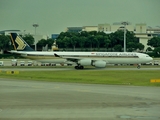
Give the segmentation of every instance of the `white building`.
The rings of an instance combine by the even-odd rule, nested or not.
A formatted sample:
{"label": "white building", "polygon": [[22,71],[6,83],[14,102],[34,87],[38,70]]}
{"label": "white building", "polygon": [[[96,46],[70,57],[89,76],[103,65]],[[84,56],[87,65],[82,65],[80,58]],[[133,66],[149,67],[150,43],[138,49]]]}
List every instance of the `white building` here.
{"label": "white building", "polygon": [[96,26],[83,26],[82,32],[83,31],[89,31],[87,32],[92,31],[98,31],[98,27]]}

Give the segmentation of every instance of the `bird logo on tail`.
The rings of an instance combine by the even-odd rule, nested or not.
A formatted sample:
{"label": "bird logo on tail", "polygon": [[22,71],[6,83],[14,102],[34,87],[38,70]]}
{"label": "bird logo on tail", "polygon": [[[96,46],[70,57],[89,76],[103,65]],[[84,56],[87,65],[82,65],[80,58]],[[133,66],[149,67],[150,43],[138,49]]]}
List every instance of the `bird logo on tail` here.
{"label": "bird logo on tail", "polygon": [[15,40],[15,41],[18,45],[17,50],[25,50],[23,49],[27,46],[26,45],[21,39],[21,37],[20,39],[18,35]]}
{"label": "bird logo on tail", "polygon": [[22,51],[34,51],[25,41],[25,39],[24,41],[22,37],[21,39],[21,35],[20,37],[17,33],[11,33],[11,39],[15,50]]}

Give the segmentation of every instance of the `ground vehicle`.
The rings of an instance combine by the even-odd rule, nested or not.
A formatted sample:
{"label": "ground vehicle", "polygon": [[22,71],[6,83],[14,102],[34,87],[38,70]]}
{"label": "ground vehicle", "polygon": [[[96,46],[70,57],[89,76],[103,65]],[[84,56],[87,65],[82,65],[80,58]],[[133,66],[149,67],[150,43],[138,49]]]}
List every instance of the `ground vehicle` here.
{"label": "ground vehicle", "polygon": [[17,66],[17,59],[12,59],[11,62],[12,67],[13,66]]}
{"label": "ground vehicle", "polygon": [[33,66],[33,61],[28,61],[28,66]]}
{"label": "ground vehicle", "polygon": [[0,66],[4,66],[4,65],[3,61],[0,61]]}
{"label": "ground vehicle", "polygon": [[154,65],[159,65],[159,61],[158,60],[154,60]]}
{"label": "ground vehicle", "polygon": [[45,63],[41,63],[41,66],[45,66]]}
{"label": "ground vehicle", "polygon": [[41,66],[56,66],[56,64],[52,63],[41,63]]}
{"label": "ground vehicle", "polygon": [[20,61],[20,66],[25,66],[25,61]]}

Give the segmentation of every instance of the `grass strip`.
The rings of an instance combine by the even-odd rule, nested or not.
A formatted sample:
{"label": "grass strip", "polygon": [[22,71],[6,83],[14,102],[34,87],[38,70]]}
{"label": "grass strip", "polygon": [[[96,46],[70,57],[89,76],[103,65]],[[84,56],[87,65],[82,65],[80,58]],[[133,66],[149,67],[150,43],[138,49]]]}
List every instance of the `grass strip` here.
{"label": "grass strip", "polygon": [[125,85],[144,86],[160,86],[160,83],[150,83],[150,79],[160,79],[160,75],[158,70],[151,70],[153,71],[147,70],[140,70],[142,71],[134,70],[128,71],[124,70],[118,71],[112,70],[108,71],[96,70],[71,70],[67,71],[20,71],[19,74],[6,74],[6,72],[1,71],[0,73],[0,77],[3,78],[9,78],[16,79],[29,80],[46,81],[53,82],[57,82],[76,83],[97,84],[101,84],[118,85]]}

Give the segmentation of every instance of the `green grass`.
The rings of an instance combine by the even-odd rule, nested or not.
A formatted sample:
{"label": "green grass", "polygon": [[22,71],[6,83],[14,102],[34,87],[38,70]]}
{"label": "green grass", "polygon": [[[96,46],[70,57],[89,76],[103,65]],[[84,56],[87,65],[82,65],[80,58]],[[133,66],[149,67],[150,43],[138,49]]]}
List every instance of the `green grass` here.
{"label": "green grass", "polygon": [[7,73],[3,71],[1,72],[0,73],[1,78],[10,78],[15,79],[30,80],[45,81],[56,82],[77,83],[96,84],[101,84],[120,85],[126,85],[145,86],[160,86],[160,83],[150,83],[150,79],[160,79],[160,71],[156,70],[134,70],[127,71],[123,70],[118,71],[114,70],[106,70],[108,71],[102,70],[71,70],[69,71],[20,71],[19,74],[5,74]]}

